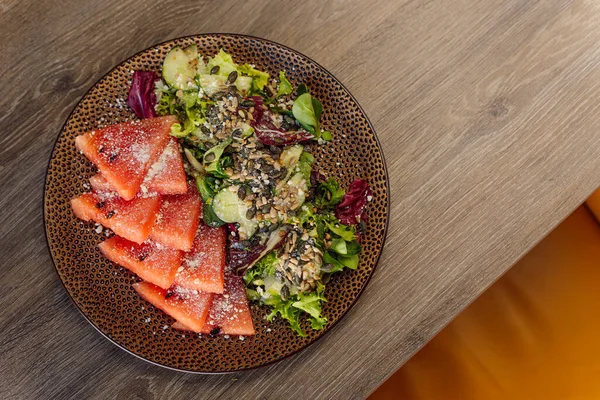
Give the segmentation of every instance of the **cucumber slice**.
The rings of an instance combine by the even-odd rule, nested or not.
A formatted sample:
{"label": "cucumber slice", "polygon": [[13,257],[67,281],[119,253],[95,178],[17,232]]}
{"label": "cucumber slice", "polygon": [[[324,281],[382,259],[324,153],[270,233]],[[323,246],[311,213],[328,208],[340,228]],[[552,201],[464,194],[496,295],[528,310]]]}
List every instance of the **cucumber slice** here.
{"label": "cucumber slice", "polygon": [[297,164],[301,155],[303,151],[303,145],[293,145],[283,150],[280,156],[280,163],[290,170]]}
{"label": "cucumber slice", "polygon": [[194,44],[183,49],[183,50],[190,60],[197,60],[199,56],[198,50],[196,45]]}
{"label": "cucumber slice", "polygon": [[306,179],[302,173],[297,173],[286,183],[291,186],[295,186],[298,190],[296,195],[296,199],[292,205],[291,204],[291,209],[294,210],[301,206],[305,202],[306,198],[306,193],[308,190]]}
{"label": "cucumber slice", "polygon": [[194,79],[196,72],[190,62],[190,58],[184,50],[181,47],[177,46],[171,49],[165,58],[162,69],[162,77],[168,85],[178,89],[188,89],[195,86]]}
{"label": "cucumber slice", "polygon": [[258,223],[255,221],[244,218],[240,221],[238,221],[239,225],[239,232],[244,235],[248,238],[252,237],[256,231],[258,227]]}
{"label": "cucumber slice", "polygon": [[216,216],[221,220],[228,223],[239,223],[240,227],[239,228],[240,233],[250,237],[253,235],[257,228],[258,224],[255,220],[247,220],[246,215],[248,208],[244,202],[237,197],[237,192],[238,186],[233,186],[220,190],[215,196],[212,203],[212,206]]}

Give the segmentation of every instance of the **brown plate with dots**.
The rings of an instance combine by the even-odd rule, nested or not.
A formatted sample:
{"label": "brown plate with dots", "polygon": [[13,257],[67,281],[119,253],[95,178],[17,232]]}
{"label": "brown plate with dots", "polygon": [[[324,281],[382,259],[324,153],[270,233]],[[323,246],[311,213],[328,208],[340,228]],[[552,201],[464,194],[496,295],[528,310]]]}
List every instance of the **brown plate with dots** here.
{"label": "brown plate with dots", "polygon": [[[382,151],[374,130],[363,110],[347,89],[330,73],[311,59],[285,46],[259,38],[229,34],[205,34],[176,39],[156,45],[133,56],[112,69],[91,88],[74,109],[61,130],[50,158],[45,184],[44,199],[44,220],[48,247],[60,279],[79,310],[96,329],[121,348],[143,359],[161,366],[188,372],[205,373],[223,373],[255,368],[280,360],[308,346],[331,329],[355,303],[374,271],[384,244],[388,221],[389,191],[387,172]],[[186,46],[196,44],[201,54],[213,56],[221,47],[239,63],[251,63],[275,77],[282,68],[293,85],[305,83],[311,93],[323,103],[322,126],[333,133],[334,140],[323,146],[314,146],[315,166],[326,175],[337,177],[345,188],[356,178],[367,179],[373,191],[373,198],[368,207],[368,229],[362,243],[359,268],[335,274],[327,285],[323,310],[328,322],[323,330],[315,331],[303,320],[306,337],[299,337],[278,317],[271,324],[264,319],[269,309],[253,303],[251,307],[256,333],[254,337],[208,337],[175,330],[170,327],[174,320],[141,299],[133,289],[131,284],[139,280],[135,275],[105,259],[99,252],[97,246],[104,238],[104,234],[96,232],[94,224],[80,221],[73,215],[69,200],[87,190],[86,183],[95,170],[92,164],[75,150],[74,138],[88,130],[136,118],[125,103],[133,70],[160,70],[163,58],[174,45]]]}

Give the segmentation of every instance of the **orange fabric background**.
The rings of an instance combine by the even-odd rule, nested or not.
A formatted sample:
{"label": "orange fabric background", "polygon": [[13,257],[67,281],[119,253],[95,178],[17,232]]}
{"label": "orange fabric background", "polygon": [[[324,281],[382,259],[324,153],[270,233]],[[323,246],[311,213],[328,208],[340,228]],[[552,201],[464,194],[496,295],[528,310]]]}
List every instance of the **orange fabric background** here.
{"label": "orange fabric background", "polygon": [[[588,209],[583,205],[576,211],[410,360],[371,396],[371,400],[405,399],[409,400],[432,399],[450,400],[511,399],[542,400],[561,399],[600,399],[600,318],[600,227]],[[590,199],[589,206],[600,214],[600,192]]]}

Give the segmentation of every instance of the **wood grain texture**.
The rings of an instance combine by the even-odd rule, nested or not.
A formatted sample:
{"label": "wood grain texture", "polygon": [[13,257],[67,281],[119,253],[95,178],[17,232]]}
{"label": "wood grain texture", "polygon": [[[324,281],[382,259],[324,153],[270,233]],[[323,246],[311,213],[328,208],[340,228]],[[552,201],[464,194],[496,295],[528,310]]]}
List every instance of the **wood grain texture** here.
{"label": "wood grain texture", "polygon": [[[3,40],[0,109],[0,267],[0,398],[146,398],[363,398],[586,198],[600,183],[600,109],[600,7],[595,1],[531,0],[497,1],[311,1],[288,3],[257,1],[236,2],[119,0],[78,2],[70,0],[40,2],[7,0],[0,5],[0,36]],[[251,34],[280,42],[307,54],[336,75],[360,101],[378,132],[388,163],[392,193],[391,223],[381,263],[365,293],[347,316],[319,342],[294,357],[264,369],[226,376],[193,376],[154,367],[123,352],[103,338],[74,309],[53,270],[43,234],[41,199],[45,169],[53,142],[69,112],[88,88],[114,65],[136,52],[170,38],[197,33],[221,31]]]}

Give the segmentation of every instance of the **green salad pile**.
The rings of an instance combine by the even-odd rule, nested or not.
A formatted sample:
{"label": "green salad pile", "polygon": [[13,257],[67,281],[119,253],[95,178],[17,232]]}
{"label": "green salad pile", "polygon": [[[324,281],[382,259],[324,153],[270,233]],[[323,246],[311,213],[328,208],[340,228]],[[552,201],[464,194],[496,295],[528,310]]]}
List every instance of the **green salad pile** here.
{"label": "green salad pile", "polygon": [[161,79],[155,81],[156,111],[158,115],[176,115],[181,123],[173,125],[171,134],[180,139],[188,173],[196,181],[198,190],[203,200],[203,222],[214,227],[225,226],[228,231],[228,272],[243,275],[249,298],[272,308],[267,318],[271,320],[277,316],[284,318],[298,335],[306,336],[303,319],[314,330],[322,329],[328,323],[322,309],[326,299],[326,285],[332,275],[347,268],[352,270],[358,268],[361,249],[359,238],[365,227],[364,208],[371,194],[366,182],[357,180],[345,191],[334,176],[324,177],[316,168],[313,153],[317,146],[326,145],[333,135],[321,127],[322,104],[302,83],[296,87],[287,79],[285,71],[279,71],[276,78],[252,65],[235,63],[231,55],[221,50],[213,57],[204,58],[193,45],[186,48],[174,47],[164,60]]}

